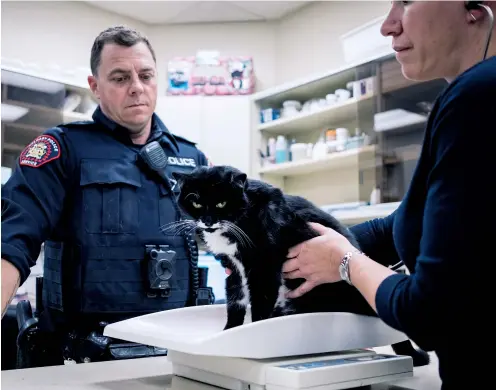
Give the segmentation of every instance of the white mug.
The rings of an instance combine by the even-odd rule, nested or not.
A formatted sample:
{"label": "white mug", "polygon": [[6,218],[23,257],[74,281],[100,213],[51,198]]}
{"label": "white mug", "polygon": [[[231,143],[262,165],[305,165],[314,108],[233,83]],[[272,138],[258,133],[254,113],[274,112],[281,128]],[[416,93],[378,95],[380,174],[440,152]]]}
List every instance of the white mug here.
{"label": "white mug", "polygon": [[335,92],[336,97],[337,95],[337,101],[344,101],[350,98],[351,94],[352,93],[348,90],[344,89],[337,89]]}
{"label": "white mug", "polygon": [[337,100],[338,99],[336,95],[334,94],[327,94],[326,97],[326,101],[329,103],[335,103]]}

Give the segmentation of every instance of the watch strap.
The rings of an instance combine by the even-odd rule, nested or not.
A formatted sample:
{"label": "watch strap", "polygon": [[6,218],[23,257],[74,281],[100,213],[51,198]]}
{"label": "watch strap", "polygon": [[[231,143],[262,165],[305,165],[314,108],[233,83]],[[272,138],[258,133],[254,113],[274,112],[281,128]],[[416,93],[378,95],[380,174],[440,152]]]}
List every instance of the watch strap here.
{"label": "watch strap", "polygon": [[357,250],[355,251],[349,251],[345,253],[340,263],[339,270],[340,275],[341,279],[345,281],[350,285],[352,285],[351,278],[350,280],[350,275],[349,262],[352,257],[354,253],[361,254],[362,254],[362,252]]}

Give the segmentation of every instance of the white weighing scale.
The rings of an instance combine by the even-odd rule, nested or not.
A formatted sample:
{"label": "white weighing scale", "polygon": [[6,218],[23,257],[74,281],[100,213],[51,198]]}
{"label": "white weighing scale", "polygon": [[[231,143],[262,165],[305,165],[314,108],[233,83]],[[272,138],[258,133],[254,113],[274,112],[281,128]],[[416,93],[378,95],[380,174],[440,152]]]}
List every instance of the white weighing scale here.
{"label": "white weighing scale", "polygon": [[168,359],[173,365],[173,375],[231,390],[284,390],[297,389],[332,390],[345,389],[395,380],[413,376],[413,362],[410,356],[379,354],[369,348],[385,346],[408,339],[404,334],[393,329],[377,318],[346,313],[313,313],[274,318],[252,323],[249,313],[243,326],[223,331],[226,321],[226,306],[222,304],[183,308],[146,315],[108,325],[104,331],[104,335],[123,340],[168,349]]}

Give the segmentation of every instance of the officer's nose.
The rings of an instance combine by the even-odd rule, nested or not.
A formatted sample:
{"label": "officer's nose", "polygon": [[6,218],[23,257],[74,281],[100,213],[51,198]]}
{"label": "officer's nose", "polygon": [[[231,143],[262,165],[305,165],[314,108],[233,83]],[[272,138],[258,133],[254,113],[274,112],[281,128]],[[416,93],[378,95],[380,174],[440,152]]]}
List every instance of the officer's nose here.
{"label": "officer's nose", "polygon": [[130,93],[133,94],[138,94],[142,93],[144,89],[140,79],[138,78],[134,78],[130,87]]}

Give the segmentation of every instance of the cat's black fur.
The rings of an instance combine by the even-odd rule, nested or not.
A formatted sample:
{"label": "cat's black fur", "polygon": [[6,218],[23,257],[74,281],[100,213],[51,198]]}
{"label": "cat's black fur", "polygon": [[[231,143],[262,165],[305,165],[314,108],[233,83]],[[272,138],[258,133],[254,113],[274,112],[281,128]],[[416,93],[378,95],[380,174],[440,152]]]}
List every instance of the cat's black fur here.
{"label": "cat's black fur", "polygon": [[[246,303],[251,304],[252,322],[276,316],[300,313],[321,312],[344,312],[372,316],[378,316],[357,289],[343,281],[319,285],[299,298],[288,300],[288,307],[275,307],[281,285],[282,268],[290,248],[317,235],[309,226],[307,222],[316,222],[335,230],[343,235],[358,249],[359,245],[351,232],[333,217],[302,197],[286,195],[279,189],[261,181],[247,179],[246,174],[230,166],[199,167],[189,174],[174,175],[180,185],[179,206],[197,223],[199,234],[217,257],[221,257],[223,266],[233,271],[226,279],[227,319],[225,330],[243,324],[246,312]],[[399,354],[412,356],[415,366],[428,364],[429,360],[427,353],[415,349],[409,341],[393,345],[393,349]],[[222,252],[223,246],[215,244],[214,236],[218,238],[222,236],[225,243],[238,244],[235,256],[244,269],[246,286],[244,291],[242,285],[243,273],[232,256]],[[296,289],[304,280],[287,278],[284,282],[289,290]],[[221,232],[212,228],[217,223],[226,230]],[[246,287],[249,292],[249,303],[246,297]]]}

